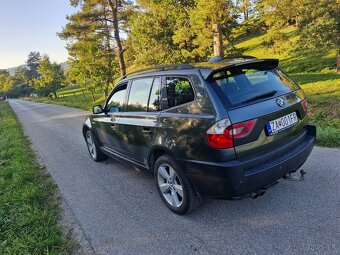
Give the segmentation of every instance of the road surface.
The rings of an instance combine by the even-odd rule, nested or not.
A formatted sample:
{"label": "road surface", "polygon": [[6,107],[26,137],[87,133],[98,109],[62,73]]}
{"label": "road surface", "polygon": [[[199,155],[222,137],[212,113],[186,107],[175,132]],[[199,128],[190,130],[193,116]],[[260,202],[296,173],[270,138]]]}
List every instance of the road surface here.
{"label": "road surface", "polygon": [[97,164],[91,160],[81,133],[82,123],[87,112],[72,108],[10,99],[10,104],[22,125],[25,133],[31,140],[34,147],[58,186],[61,193],[96,254],[307,254],[340,254],[340,232],[340,194],[339,189],[340,149],[315,148],[309,159],[303,167],[307,173],[305,182],[282,181],[263,196],[255,200],[249,199],[240,201],[206,200],[196,212],[186,216],[179,216],[169,211],[162,203],[151,176],[112,160]]}

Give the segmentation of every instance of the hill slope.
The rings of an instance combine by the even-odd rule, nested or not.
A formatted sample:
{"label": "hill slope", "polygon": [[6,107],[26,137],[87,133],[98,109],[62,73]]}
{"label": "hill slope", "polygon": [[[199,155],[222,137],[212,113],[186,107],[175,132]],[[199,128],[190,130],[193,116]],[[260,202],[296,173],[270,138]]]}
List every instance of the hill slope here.
{"label": "hill slope", "polygon": [[280,61],[280,67],[289,73],[309,73],[313,72],[322,73],[334,73],[336,68],[336,50],[331,50],[325,53],[318,51],[310,51],[308,52],[300,50],[293,50],[299,37],[298,30],[292,26],[281,30],[281,31],[287,39],[271,48],[265,45],[266,35],[261,33],[256,33],[246,37],[239,39],[235,46],[237,48],[242,50],[243,54],[250,55],[260,58],[278,58]]}

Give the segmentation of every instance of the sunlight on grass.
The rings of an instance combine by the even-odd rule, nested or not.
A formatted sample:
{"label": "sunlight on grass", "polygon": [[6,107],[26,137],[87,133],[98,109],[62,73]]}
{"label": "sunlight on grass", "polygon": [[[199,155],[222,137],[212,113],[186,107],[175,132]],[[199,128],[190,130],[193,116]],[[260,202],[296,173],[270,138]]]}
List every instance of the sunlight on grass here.
{"label": "sunlight on grass", "polygon": [[35,156],[31,149],[28,140],[24,136],[14,115],[7,103],[0,103],[0,254],[70,254],[75,247],[70,234],[63,238],[62,229],[57,224],[60,210],[54,194],[56,188],[51,178],[45,170],[41,168],[35,160]]}

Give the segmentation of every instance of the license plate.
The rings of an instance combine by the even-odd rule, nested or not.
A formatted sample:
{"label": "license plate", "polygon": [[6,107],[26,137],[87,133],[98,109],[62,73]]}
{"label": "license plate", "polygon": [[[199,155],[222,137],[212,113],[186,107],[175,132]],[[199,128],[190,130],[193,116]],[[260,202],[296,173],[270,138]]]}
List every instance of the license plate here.
{"label": "license plate", "polygon": [[298,118],[297,117],[296,112],[294,112],[287,115],[281,117],[277,119],[267,122],[266,126],[267,126],[268,133],[269,135],[273,135],[278,133],[294,125],[298,122]]}

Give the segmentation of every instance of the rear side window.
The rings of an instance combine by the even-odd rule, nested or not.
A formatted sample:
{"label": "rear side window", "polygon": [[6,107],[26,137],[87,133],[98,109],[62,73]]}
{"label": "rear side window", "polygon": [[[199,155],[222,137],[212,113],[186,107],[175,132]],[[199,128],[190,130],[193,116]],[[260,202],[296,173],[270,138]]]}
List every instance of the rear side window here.
{"label": "rear side window", "polygon": [[194,100],[194,94],[192,86],[190,82],[187,78],[181,77],[167,77],[166,80],[166,86],[167,94],[168,106],[169,108],[183,104],[190,102]]}
{"label": "rear side window", "polygon": [[132,81],[132,82],[129,95],[127,112],[146,112],[148,107],[148,103],[150,92],[153,82],[153,78],[147,78],[145,79],[139,79]]}
{"label": "rear side window", "polygon": [[243,69],[234,69],[232,70],[221,73],[215,77],[215,81],[219,86],[232,105],[235,105],[244,103],[258,99],[285,94],[298,89],[298,87],[283,73],[279,70],[275,69],[269,70]]}
{"label": "rear side window", "polygon": [[110,112],[121,112],[123,108],[125,97],[126,96],[127,84],[123,84],[125,85],[121,85],[113,94],[109,100],[107,108],[109,111]]}

